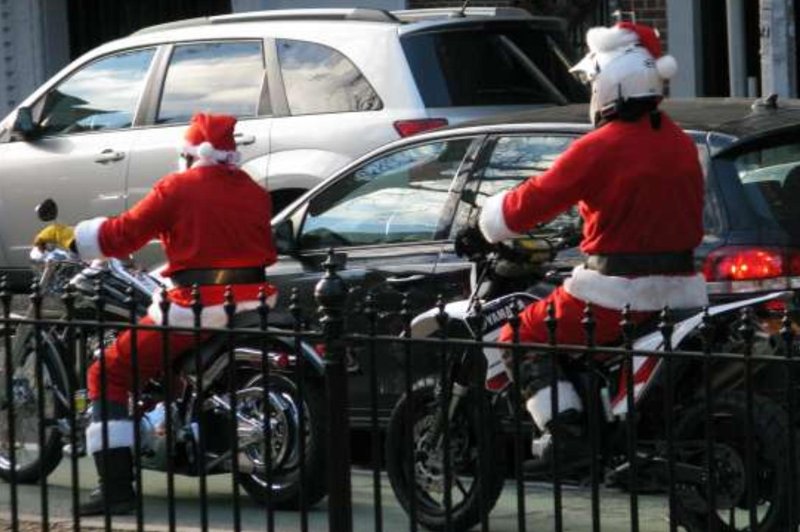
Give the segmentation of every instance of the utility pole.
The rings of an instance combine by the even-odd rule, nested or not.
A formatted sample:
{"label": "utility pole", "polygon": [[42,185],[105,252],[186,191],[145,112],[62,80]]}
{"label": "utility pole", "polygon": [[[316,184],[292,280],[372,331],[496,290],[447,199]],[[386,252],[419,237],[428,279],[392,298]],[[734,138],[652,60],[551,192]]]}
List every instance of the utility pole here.
{"label": "utility pole", "polygon": [[733,97],[743,97],[747,95],[746,46],[744,11],[744,0],[728,0],[726,1],[729,80],[729,95]]}
{"label": "utility pole", "polygon": [[796,57],[794,14],[794,0],[760,0],[760,44],[762,87],[762,96],[774,93],[784,97],[792,97],[797,94]]}
{"label": "utility pole", "polygon": [[52,74],[68,62],[69,54],[67,27],[66,0],[0,0],[0,91],[0,118],[16,106]]}

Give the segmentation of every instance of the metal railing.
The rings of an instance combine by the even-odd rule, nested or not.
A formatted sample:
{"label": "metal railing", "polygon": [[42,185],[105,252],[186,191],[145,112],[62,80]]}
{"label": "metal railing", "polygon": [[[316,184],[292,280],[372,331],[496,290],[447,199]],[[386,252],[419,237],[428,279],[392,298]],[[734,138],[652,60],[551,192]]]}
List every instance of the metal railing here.
{"label": "metal railing", "polygon": [[[640,530],[642,519],[663,521],[663,530],[796,530],[797,518],[795,332],[788,310],[779,317],[749,307],[722,327],[708,311],[701,318],[692,341],[672,345],[677,319],[668,309],[661,314],[653,333],[662,339],[646,351],[634,345],[641,336],[627,310],[620,324],[620,348],[595,345],[592,309],[585,311],[585,345],[556,345],[558,322],[552,311],[547,321],[551,339],[545,344],[520,343],[520,319],[510,317],[515,339],[511,346],[484,339],[485,318],[478,304],[469,321],[471,335],[456,327],[440,301],[434,334],[416,336],[407,296],[399,313],[403,331],[400,335],[380,334],[381,304],[369,295],[364,301],[348,301],[348,290],[329,259],[326,273],[316,288],[317,316],[300,308],[296,294],[290,304],[291,327],[273,328],[265,295],[243,321],[230,294],[225,305],[229,323],[223,327],[201,327],[202,305],[198,295],[193,306],[194,327],[136,323],[136,303],[130,298],[130,322],[105,321],[103,293],[97,295],[94,315],[76,311],[70,290],[55,307],[33,286],[30,316],[14,315],[11,293],[0,293],[4,351],[0,473],[7,482],[0,517],[14,531],[33,518],[46,530],[56,521],[111,530],[118,519],[145,531],[151,523],[144,469],[166,472],[166,529],[191,525],[205,531],[219,526],[209,513],[230,512],[230,529],[353,530],[353,473],[358,471],[360,495],[356,527],[375,530],[418,529],[462,530],[465,525],[483,530]],[[87,367],[94,356],[100,365],[101,390],[109,386],[106,356],[121,330],[131,330],[130,414],[134,425],[133,481],[136,498],[132,516],[82,519],[77,508],[87,489],[84,432],[90,416],[85,396]],[[560,367],[567,364],[586,401],[581,438],[587,440],[589,464],[576,470],[565,460],[567,433],[554,424],[552,459],[533,473],[526,468],[532,438],[539,436],[524,406],[527,392],[525,374],[529,353],[549,358],[552,367],[550,397],[553,419],[558,421]],[[354,354],[369,362],[368,468],[351,465],[347,358]],[[397,356],[404,386],[388,423],[378,405],[382,392],[376,361],[385,356]],[[155,332],[161,335],[161,379],[142,382],[140,337]],[[486,386],[485,349],[507,349],[510,379],[502,386]],[[197,478],[195,517],[178,508],[175,476]],[[219,511],[220,485],[209,495],[210,476],[229,474],[229,493]],[[192,337],[191,346],[177,359],[171,352],[170,334]],[[64,445],[70,459],[60,470],[62,483],[54,487],[47,479],[60,462]],[[110,444],[109,407],[102,408],[103,446]],[[434,372],[414,368],[422,352],[436,362]],[[498,521],[492,510],[499,499],[514,518]],[[355,312],[367,325],[357,332],[346,326]],[[590,501],[578,511],[565,498]],[[611,498],[616,509],[613,516],[603,508]],[[242,488],[258,506],[242,501]],[[38,482],[38,498],[26,484]],[[22,350],[19,360],[8,354]]]}

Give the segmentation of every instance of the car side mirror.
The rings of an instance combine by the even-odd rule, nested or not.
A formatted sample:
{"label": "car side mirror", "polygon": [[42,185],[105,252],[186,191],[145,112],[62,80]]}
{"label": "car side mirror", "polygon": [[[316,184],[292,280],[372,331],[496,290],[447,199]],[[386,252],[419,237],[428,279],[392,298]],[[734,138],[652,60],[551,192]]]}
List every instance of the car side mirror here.
{"label": "car side mirror", "polygon": [[52,198],[48,198],[38,205],[36,206],[35,210],[39,219],[44,222],[48,222],[52,221],[56,219],[58,215],[58,207],[56,203]]}
{"label": "car side mirror", "polygon": [[279,254],[288,255],[292,255],[296,250],[296,242],[294,238],[294,233],[292,221],[290,219],[286,219],[272,227],[273,233],[273,239],[275,247]]}
{"label": "car side mirror", "polygon": [[33,114],[30,107],[21,107],[17,109],[16,117],[12,126],[12,133],[21,138],[26,140],[34,137],[38,128],[33,118]]}
{"label": "car side mirror", "polygon": [[473,208],[478,208],[477,198],[477,194],[474,190],[470,189],[463,189],[461,195],[461,201]]}

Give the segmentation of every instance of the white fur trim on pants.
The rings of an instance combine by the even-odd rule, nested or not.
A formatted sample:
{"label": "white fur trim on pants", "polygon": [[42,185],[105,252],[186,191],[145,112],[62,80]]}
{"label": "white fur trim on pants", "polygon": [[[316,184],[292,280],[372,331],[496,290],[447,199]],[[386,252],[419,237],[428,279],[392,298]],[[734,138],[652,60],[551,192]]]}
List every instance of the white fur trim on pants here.
{"label": "white fur trim on pants", "polygon": [[[547,425],[552,418],[551,397],[551,386],[548,386],[536,392],[526,403],[526,407],[532,417],[534,422],[541,431],[545,431]],[[559,413],[572,409],[582,412],[582,402],[580,397],[571,382],[567,381],[558,381],[557,385],[558,393],[558,401],[556,412]]]}
{"label": "white fur trim on pants", "polygon": [[75,240],[78,253],[83,260],[90,260],[104,258],[99,243],[99,233],[101,225],[108,219],[105,217],[99,217],[91,219],[85,220],[77,224],[75,228]]}
{"label": "white fur trim on pants", "polygon": [[658,311],[667,306],[671,308],[698,308],[708,304],[706,284],[702,275],[677,276],[656,275],[632,278],[605,275],[593,270],[586,269],[582,264],[573,269],[572,276],[564,282],[564,288],[570,295],[587,302],[606,308],[620,310],[628,303],[632,311]]}
{"label": "white fur trim on pants", "polygon": [[[194,327],[195,323],[194,310],[190,307],[186,307],[173,303],[169,306],[168,317],[168,323],[173,326],[180,327]],[[201,314],[201,327],[209,327],[214,328],[227,326],[228,318],[223,304],[204,307]],[[163,324],[163,316],[160,305],[163,293],[159,291],[153,294],[152,302],[148,309],[147,315],[157,324]],[[261,303],[256,300],[248,300],[236,303],[236,313],[258,309]],[[274,308],[277,298],[277,293],[268,297],[266,303],[270,308]]]}
{"label": "white fur trim on pants", "polygon": [[[107,422],[108,430],[108,449],[127,447],[132,447],[134,444],[134,424],[132,420],[110,420]],[[103,450],[102,433],[102,422],[93,422],[86,428],[86,441],[87,451],[90,455]]]}
{"label": "white fur trim on pants", "polygon": [[483,205],[479,220],[479,227],[483,234],[489,242],[495,243],[520,235],[509,229],[506,223],[503,208],[504,199],[508,191],[505,191],[489,197]]}

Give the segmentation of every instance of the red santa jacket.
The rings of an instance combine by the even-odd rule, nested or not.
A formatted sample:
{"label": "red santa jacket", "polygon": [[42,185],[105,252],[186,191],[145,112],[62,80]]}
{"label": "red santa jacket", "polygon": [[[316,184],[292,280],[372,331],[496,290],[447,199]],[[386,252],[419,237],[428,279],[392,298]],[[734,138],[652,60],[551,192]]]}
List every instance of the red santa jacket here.
{"label": "red santa jacket", "polygon": [[[274,263],[277,256],[272,240],[270,221],[272,213],[270,195],[241,169],[221,164],[197,165],[186,171],[167,175],[157,182],[147,196],[129,210],[117,217],[86,220],[76,225],[76,245],[81,256],[86,259],[106,257],[125,257],[155,238],[161,239],[168,261],[167,267],[161,274],[165,276],[187,269],[264,267]],[[201,286],[201,297],[204,305],[203,324],[210,326],[224,325],[226,317],[222,305],[224,301],[224,286]],[[170,323],[177,325],[192,325],[191,288],[174,288],[168,293],[174,305],[170,313]],[[234,285],[233,290],[239,311],[256,307],[259,289],[263,286],[271,297],[276,290],[269,285]],[[158,303],[161,297],[157,294],[149,311],[150,316],[158,323],[162,318]]]}
{"label": "red santa jacket", "polygon": [[[480,226],[487,238],[494,242],[525,232],[539,223],[547,221],[577,203],[584,222],[581,250],[589,254],[647,254],[693,250],[703,237],[702,213],[704,184],[696,147],[691,139],[666,116],[662,115],[661,128],[653,128],[647,115],[634,122],[615,120],[575,141],[555,162],[549,170],[540,175],[532,177],[516,188],[489,198],[481,213]],[[657,310],[666,305],[674,308],[699,306],[707,303],[705,284],[701,276],[676,276],[654,275],[636,278],[609,276],[578,266],[564,288],[575,297],[609,308],[621,308],[627,303],[635,310]]]}

